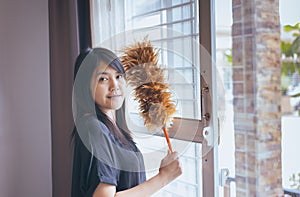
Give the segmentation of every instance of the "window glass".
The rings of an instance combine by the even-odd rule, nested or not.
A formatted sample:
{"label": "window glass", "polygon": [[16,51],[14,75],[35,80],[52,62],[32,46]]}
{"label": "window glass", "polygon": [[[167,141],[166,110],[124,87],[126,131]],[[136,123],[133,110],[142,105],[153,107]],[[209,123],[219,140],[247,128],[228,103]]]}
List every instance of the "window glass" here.
{"label": "window glass", "polygon": [[[93,46],[103,46],[103,43],[109,43],[109,47],[118,51],[128,44],[132,44],[134,41],[138,41],[148,36],[155,48],[160,49],[159,64],[166,68],[166,76],[169,80],[172,90],[176,96],[175,101],[178,107],[183,105],[183,101],[186,108],[178,109],[178,116],[188,118],[200,119],[200,98],[199,49],[199,30],[197,5],[195,1],[172,1],[160,0],[150,1],[144,0],[136,1],[130,0],[118,1],[98,0],[93,2],[92,9],[93,17]],[[136,32],[142,32],[139,37],[131,36]],[[189,117],[184,115],[189,113]]]}
{"label": "window glass", "polygon": [[[200,96],[199,49],[199,35],[198,8],[197,1],[187,0],[178,0],[174,1],[164,0],[126,0],[122,1],[100,0],[96,0],[92,2],[92,15],[93,47],[101,46],[110,48],[117,51],[128,45],[141,40],[147,35],[154,46],[160,50],[158,63],[166,68],[166,76],[170,85],[177,110],[176,116],[185,118],[200,119],[201,115],[200,110]],[[171,139],[173,149],[180,152],[181,156],[181,160],[184,171],[183,175],[178,179],[153,196],[202,196],[201,155],[201,144]],[[133,132],[134,139],[144,155],[148,178],[157,173],[160,160],[166,153],[167,145],[165,138],[153,135],[153,133],[137,132]],[[143,126],[143,119],[139,116],[138,107],[138,103],[133,99],[129,99],[127,106],[129,115],[128,119],[128,125],[131,131],[146,130]]]}

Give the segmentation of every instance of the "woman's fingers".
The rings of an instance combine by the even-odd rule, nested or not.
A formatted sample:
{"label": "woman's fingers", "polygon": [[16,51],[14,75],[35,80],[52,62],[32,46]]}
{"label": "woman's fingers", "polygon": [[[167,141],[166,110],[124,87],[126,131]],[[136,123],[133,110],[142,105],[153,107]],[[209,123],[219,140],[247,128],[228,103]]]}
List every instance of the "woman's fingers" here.
{"label": "woman's fingers", "polygon": [[163,158],[161,163],[163,167],[164,166],[167,165],[171,163],[175,160],[178,159],[178,153],[176,152],[173,152],[169,153]]}
{"label": "woman's fingers", "polygon": [[180,167],[181,169],[180,162],[178,157],[178,153],[177,152],[173,152],[169,154],[164,158],[163,158],[161,162],[161,166],[159,167],[163,168],[165,167],[168,168],[176,168]]}
{"label": "woman's fingers", "polygon": [[175,151],[173,152],[168,151],[168,153],[165,158],[168,157],[174,158],[178,157],[178,152]]}
{"label": "woman's fingers", "polygon": [[178,157],[178,153],[177,152],[173,152],[166,155],[166,157],[162,159],[161,165],[159,170],[160,174],[164,176],[168,181],[172,181],[173,180],[182,174],[182,170],[180,162]]}

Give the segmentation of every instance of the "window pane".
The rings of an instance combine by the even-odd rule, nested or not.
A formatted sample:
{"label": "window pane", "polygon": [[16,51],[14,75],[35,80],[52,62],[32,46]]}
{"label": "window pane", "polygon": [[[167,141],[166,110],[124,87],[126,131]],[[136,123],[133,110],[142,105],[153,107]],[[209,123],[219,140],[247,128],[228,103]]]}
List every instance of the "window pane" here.
{"label": "window pane", "polygon": [[[111,49],[119,50],[123,47],[136,41],[140,41],[146,34],[154,46],[160,50],[159,62],[158,63],[166,68],[166,76],[170,85],[177,111],[176,116],[185,118],[200,119],[200,100],[199,43],[199,39],[197,1],[187,0],[178,0],[174,1],[164,0],[127,0],[115,2],[116,1],[96,0],[93,4],[93,36],[93,46],[104,46],[108,45]],[[173,149],[179,152],[184,172],[182,176],[154,195],[155,196],[201,196],[202,192],[201,163],[201,144],[171,139]],[[167,144],[165,138],[159,137],[150,132],[148,134],[137,132],[145,129],[144,124],[144,120],[139,116],[138,103],[132,98],[126,101],[128,112],[127,122],[130,130],[133,131],[134,139],[144,155],[148,178],[157,173],[161,158],[165,156],[167,148]],[[129,93],[133,92],[129,89]],[[140,34],[144,35],[139,37]]]}
{"label": "window pane", "polygon": [[[194,100],[188,104],[190,109],[189,116],[193,114],[192,118],[200,119],[200,106],[199,89],[200,84],[199,63],[198,24],[197,7],[195,1],[175,1],[157,0],[153,1],[143,0],[138,1],[126,0],[124,2],[118,1],[118,4],[114,1],[99,0],[94,2],[93,12],[94,30],[94,46],[100,45],[110,37],[123,34],[120,38],[110,40],[110,45],[117,50],[122,49],[126,43],[131,43],[143,38],[133,38],[125,31],[142,31],[144,36],[148,35],[154,46],[160,50],[159,64],[168,68],[168,78],[171,85],[175,84],[172,88],[172,92],[181,97],[176,100]],[[153,36],[149,32],[153,31],[154,27],[157,35]],[[185,88],[188,89],[183,91],[183,87],[176,84],[186,84]],[[176,114],[181,117],[184,114]]]}
{"label": "window pane", "polygon": [[[187,197],[185,196],[194,197],[200,197],[202,193],[202,178],[201,165],[202,161],[201,152],[201,144],[182,141],[180,140],[171,139],[172,144],[174,149],[178,150],[182,150],[183,155],[180,155],[180,160],[184,170],[182,175],[177,179],[158,192],[152,196],[158,197],[162,196],[179,197]],[[160,152],[161,157],[166,154],[165,150],[167,145],[165,139],[160,137],[155,136],[151,136],[150,141],[148,137],[140,136],[136,136],[135,141],[139,144],[144,144],[140,148],[144,155],[145,164],[148,169],[152,167],[152,170],[147,173],[147,178],[154,176],[158,172],[158,168],[160,160],[157,156]],[[155,147],[152,146],[155,142]],[[155,157],[153,156],[155,151]]]}

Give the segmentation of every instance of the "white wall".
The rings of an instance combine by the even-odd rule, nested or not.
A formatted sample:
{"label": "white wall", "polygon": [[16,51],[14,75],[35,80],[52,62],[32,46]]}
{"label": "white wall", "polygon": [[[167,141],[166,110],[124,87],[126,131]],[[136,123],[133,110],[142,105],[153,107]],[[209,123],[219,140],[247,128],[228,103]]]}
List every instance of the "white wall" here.
{"label": "white wall", "polygon": [[34,197],[39,196],[48,197],[52,196],[51,159],[50,106],[49,65],[48,1],[46,0],[1,0],[0,13],[0,193],[2,197],[25,196],[30,196]]}
{"label": "white wall", "polygon": [[[300,22],[300,11],[299,13],[300,1],[298,0],[279,0],[280,19],[280,22],[282,27],[285,25],[294,25],[299,22]],[[282,29],[281,34],[281,38],[285,40],[291,40],[292,34],[293,33],[290,33],[284,32]]]}

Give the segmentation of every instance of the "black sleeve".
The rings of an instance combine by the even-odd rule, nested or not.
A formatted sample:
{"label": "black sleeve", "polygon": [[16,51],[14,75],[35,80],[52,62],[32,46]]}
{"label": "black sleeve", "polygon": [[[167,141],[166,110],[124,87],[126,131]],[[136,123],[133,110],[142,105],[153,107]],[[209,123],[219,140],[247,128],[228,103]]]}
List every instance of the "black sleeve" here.
{"label": "black sleeve", "polygon": [[120,172],[118,165],[119,160],[118,158],[118,154],[116,150],[117,149],[115,144],[112,140],[110,136],[111,135],[107,127],[102,123],[98,119],[89,117],[85,122],[81,132],[80,130],[79,133],[83,132],[87,132],[81,135],[80,136],[82,141],[90,152],[96,159],[97,172],[100,182],[109,184],[117,186],[119,178]]}

